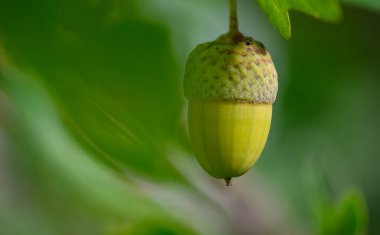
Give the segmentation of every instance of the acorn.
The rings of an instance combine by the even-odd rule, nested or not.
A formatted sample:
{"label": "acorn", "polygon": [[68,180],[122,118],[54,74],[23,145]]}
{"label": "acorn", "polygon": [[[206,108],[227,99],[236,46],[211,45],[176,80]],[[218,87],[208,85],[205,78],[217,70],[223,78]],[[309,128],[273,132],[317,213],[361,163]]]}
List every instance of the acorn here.
{"label": "acorn", "polygon": [[188,109],[188,125],[190,137],[196,158],[204,170],[216,178],[225,179],[227,186],[231,184],[231,179],[242,175],[248,171],[259,158],[265,145],[269,133],[272,113],[272,103],[275,101],[278,89],[277,73],[270,55],[263,44],[250,37],[243,36],[237,29],[236,19],[229,33],[222,35],[215,40],[198,45],[190,54],[186,64],[184,80],[184,88],[185,96],[189,100]]}

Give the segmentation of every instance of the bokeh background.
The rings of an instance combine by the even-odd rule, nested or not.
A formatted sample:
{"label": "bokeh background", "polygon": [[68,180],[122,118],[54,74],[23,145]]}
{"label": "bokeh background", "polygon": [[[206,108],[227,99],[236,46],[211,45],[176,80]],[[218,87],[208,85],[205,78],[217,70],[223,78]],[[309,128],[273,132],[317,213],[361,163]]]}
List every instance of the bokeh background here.
{"label": "bokeh background", "polygon": [[225,187],[223,182],[210,177],[200,168],[193,155],[186,128],[186,103],[182,90],[182,80],[187,54],[199,43],[212,40],[228,30],[228,1],[210,0],[128,0],[42,1],[0,0],[0,235],[21,235],[102,234],[106,235],[143,234],[237,234],[241,235],[264,234],[327,234],[380,234],[380,37],[380,3],[375,0],[360,1],[348,0],[342,2],[343,18],[339,24],[328,24],[297,12],[291,12],[292,38],[287,41],[273,28],[254,0],[240,0],[238,8],[241,32],[263,42],[271,53],[279,75],[279,93],[275,104],[270,135],[265,149],[260,159],[249,173],[235,180],[232,187]]}

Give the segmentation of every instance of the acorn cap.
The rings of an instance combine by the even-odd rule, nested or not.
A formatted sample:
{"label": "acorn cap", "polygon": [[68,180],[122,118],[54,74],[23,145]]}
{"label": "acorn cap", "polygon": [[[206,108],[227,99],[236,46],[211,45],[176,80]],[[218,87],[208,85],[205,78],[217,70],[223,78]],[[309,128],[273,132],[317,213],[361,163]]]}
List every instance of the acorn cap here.
{"label": "acorn cap", "polygon": [[188,58],[185,71],[184,86],[185,96],[190,100],[221,101],[228,101],[252,103],[273,103],[276,98],[278,87],[277,74],[270,55],[263,45],[263,44],[250,37],[242,36],[239,40],[234,39],[228,34],[224,34],[214,41],[201,44],[196,47],[191,53]]}

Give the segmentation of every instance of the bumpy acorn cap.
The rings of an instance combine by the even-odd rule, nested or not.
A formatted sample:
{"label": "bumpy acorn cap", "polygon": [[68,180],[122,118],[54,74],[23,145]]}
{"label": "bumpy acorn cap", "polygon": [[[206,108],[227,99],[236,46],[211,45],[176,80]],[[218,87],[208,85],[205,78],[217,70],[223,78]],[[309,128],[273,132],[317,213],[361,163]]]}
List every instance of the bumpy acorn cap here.
{"label": "bumpy acorn cap", "polygon": [[250,37],[242,37],[238,40],[233,40],[229,34],[224,34],[214,41],[201,44],[196,47],[191,53],[188,58],[185,71],[184,86],[185,96],[190,100],[221,101],[228,101],[252,103],[272,103],[275,101],[278,89],[277,73],[270,55],[263,45],[263,44]]}

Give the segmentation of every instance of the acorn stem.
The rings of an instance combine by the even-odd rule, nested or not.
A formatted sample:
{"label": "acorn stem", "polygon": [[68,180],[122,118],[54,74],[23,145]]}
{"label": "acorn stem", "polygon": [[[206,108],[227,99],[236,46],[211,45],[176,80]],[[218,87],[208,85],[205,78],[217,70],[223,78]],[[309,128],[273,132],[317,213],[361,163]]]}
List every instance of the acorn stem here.
{"label": "acorn stem", "polygon": [[240,41],[243,37],[243,35],[239,32],[238,23],[236,0],[230,0],[230,9],[229,28],[229,33],[232,39],[236,42]]}
{"label": "acorn stem", "polygon": [[231,178],[226,178],[224,179],[226,183],[226,186],[231,186],[232,185]]}

